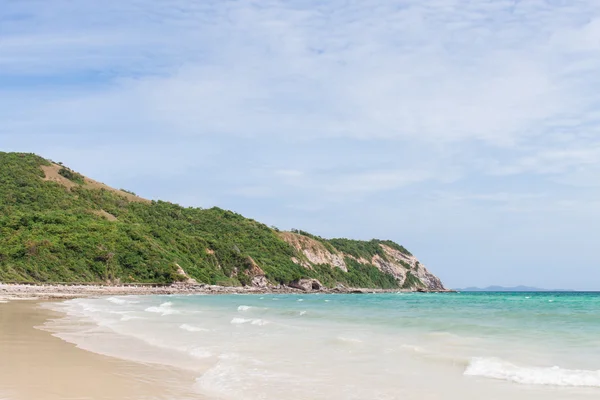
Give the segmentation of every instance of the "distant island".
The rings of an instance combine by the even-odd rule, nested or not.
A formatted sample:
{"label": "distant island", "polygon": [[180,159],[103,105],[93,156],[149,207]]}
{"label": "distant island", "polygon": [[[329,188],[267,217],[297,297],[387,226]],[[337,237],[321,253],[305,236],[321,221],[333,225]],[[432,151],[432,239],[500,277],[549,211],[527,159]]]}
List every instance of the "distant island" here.
{"label": "distant island", "polygon": [[232,287],[278,288],[282,286],[306,290],[361,288],[373,288],[393,290],[445,290],[442,282],[401,245],[388,240],[361,241],[342,238],[326,239],[301,230],[282,231],[230,211],[215,207],[208,209],[184,207],[166,201],[150,201],[124,189],[116,189],[87,177],[63,165],[32,154],[0,152],[0,283],[80,283],[114,285],[140,283],[169,285],[173,283],[204,284]]}
{"label": "distant island", "polygon": [[525,286],[522,285],[513,287],[494,286],[490,286],[483,288],[475,287],[471,287],[456,289],[455,290],[463,292],[545,292],[568,291],[574,291],[567,289],[547,289]]}

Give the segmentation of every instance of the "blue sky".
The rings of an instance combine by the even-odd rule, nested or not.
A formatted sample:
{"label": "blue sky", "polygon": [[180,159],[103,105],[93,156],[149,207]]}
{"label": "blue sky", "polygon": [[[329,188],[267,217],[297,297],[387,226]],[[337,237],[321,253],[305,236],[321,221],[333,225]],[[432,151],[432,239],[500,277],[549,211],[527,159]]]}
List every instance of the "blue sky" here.
{"label": "blue sky", "polygon": [[113,186],[127,188],[147,197],[203,207],[218,205],[284,229],[301,228],[326,237],[390,238],[406,246],[449,286],[501,284],[600,290],[600,49],[600,1],[411,0],[249,1],[51,0],[0,0],[0,150],[36,152]]}

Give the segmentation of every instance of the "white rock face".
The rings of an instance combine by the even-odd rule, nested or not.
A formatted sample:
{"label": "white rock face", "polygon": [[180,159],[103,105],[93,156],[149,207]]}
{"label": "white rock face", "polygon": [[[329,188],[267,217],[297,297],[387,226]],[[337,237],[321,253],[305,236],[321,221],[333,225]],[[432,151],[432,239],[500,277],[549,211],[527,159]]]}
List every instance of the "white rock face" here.
{"label": "white rock face", "polygon": [[300,260],[293,258],[291,259],[297,264],[302,265],[308,268],[312,268],[312,265],[320,265],[324,264],[333,266],[342,270],[348,272],[343,253],[339,252],[333,253],[328,250],[323,243],[308,237],[288,232],[284,232],[280,234],[282,238],[304,255],[310,264],[307,265]]}
{"label": "white rock face", "polygon": [[384,260],[380,255],[376,255],[372,258],[371,263],[380,270],[385,273],[387,273],[395,277],[401,284],[405,281],[407,269],[400,264],[396,262]]}
{"label": "white rock face", "polygon": [[385,244],[380,245],[386,256],[376,255],[370,260],[362,258],[357,258],[339,251],[333,252],[329,249],[321,242],[306,236],[288,232],[281,232],[280,236],[306,258],[303,261],[293,257],[292,262],[301,265],[308,269],[312,269],[314,265],[330,265],[331,267],[338,268],[346,272],[348,271],[345,258],[350,258],[362,264],[369,264],[373,265],[381,271],[391,275],[397,280],[400,286],[404,284],[409,274],[418,279],[422,284],[422,286],[418,284],[412,288],[420,288],[430,290],[445,290],[443,285],[439,278],[432,274],[427,269],[416,257],[404,253]]}
{"label": "white rock face", "polygon": [[[395,260],[397,264],[404,269],[403,273],[402,284],[405,281],[407,272],[411,272],[411,274],[419,279],[427,290],[445,290],[444,286],[439,278],[428,271],[424,265],[420,263],[418,259],[412,255],[409,255],[381,243],[380,245],[389,259]],[[407,265],[410,268],[406,268]]]}
{"label": "white rock face", "polygon": [[267,279],[264,275],[260,275],[252,278],[251,285],[255,287],[264,288],[268,286],[269,284],[268,280]]}

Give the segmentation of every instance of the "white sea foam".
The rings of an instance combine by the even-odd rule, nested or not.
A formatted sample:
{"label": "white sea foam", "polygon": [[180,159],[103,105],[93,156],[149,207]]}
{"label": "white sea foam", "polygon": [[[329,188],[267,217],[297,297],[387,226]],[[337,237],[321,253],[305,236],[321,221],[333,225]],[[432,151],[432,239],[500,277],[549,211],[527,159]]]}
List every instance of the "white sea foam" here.
{"label": "white sea foam", "polygon": [[[219,398],[236,399],[242,398],[249,399],[258,399],[281,398],[281,386],[286,386],[298,381],[298,377],[271,369],[262,362],[253,359],[242,357],[234,353],[225,353],[218,357],[219,361],[204,373],[201,377],[197,378],[195,387],[202,393],[213,394]],[[265,392],[274,393],[276,397],[265,396]],[[296,399],[295,395],[290,397]]]}
{"label": "white sea foam", "polygon": [[244,305],[240,305],[242,306],[239,306],[237,310],[240,311],[247,311],[253,308],[254,307]]}
{"label": "white sea foam", "polygon": [[424,349],[421,347],[413,345],[404,344],[400,346],[403,350],[404,349],[417,353],[424,353]]}
{"label": "white sea foam", "polygon": [[307,312],[308,311],[302,311],[298,314],[301,316],[305,315]]}
{"label": "white sea foam", "polygon": [[362,343],[362,340],[356,338],[352,338],[348,337],[338,336],[336,339],[341,342],[343,343],[352,344],[358,344]]}
{"label": "white sea foam", "polygon": [[187,324],[183,324],[179,326],[180,329],[185,330],[191,332],[207,332],[210,330],[208,329],[191,325]]}
{"label": "white sea foam", "polygon": [[106,300],[112,303],[121,305],[126,304],[129,302],[125,300],[120,298],[114,297],[110,297],[106,299]]}
{"label": "white sea foam", "polygon": [[200,358],[208,358],[212,357],[212,353],[209,351],[205,349],[201,348],[194,348],[189,352],[193,357]]}
{"label": "white sea foam", "polygon": [[580,370],[575,370],[563,369],[557,366],[551,367],[521,367],[497,358],[473,358],[464,373],[465,375],[478,376],[510,381],[522,384],[539,385],[567,386],[578,387],[600,387],[600,371]]}
{"label": "white sea foam", "polygon": [[170,302],[166,302],[161,304],[157,307],[149,307],[144,310],[147,312],[158,313],[162,315],[162,316],[174,314],[178,314],[180,312],[179,311],[172,309],[172,303]]}
{"label": "white sea foam", "polygon": [[130,313],[133,311],[116,311],[112,310],[114,311],[107,311],[111,314],[121,315],[125,315]]}
{"label": "white sea foam", "polygon": [[120,321],[127,321],[134,320],[139,319],[137,320],[145,319],[145,318],[137,316],[127,315],[125,315],[121,317]]}
{"label": "white sea foam", "polygon": [[252,325],[257,325],[262,326],[267,324],[270,322],[260,319],[253,319],[237,318],[238,317],[231,319],[231,324],[238,325],[242,324],[246,324],[248,323]]}
{"label": "white sea foam", "polygon": [[305,301],[303,299],[299,299],[296,301],[300,302]]}

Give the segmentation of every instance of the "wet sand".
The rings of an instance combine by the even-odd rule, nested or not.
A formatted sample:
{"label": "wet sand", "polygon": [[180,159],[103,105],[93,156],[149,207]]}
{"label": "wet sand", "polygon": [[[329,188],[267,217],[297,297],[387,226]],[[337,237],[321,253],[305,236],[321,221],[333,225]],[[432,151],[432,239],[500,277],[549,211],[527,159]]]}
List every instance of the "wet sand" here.
{"label": "wet sand", "polygon": [[105,400],[142,400],[146,399],[159,400],[199,399],[198,395],[190,392],[195,377],[185,371],[154,365],[139,364],[109,357],[82,350],[73,345],[53,336],[49,333],[35,328],[49,319],[59,316],[55,312],[42,308],[39,302],[14,301],[7,303],[0,303],[0,400]]}

